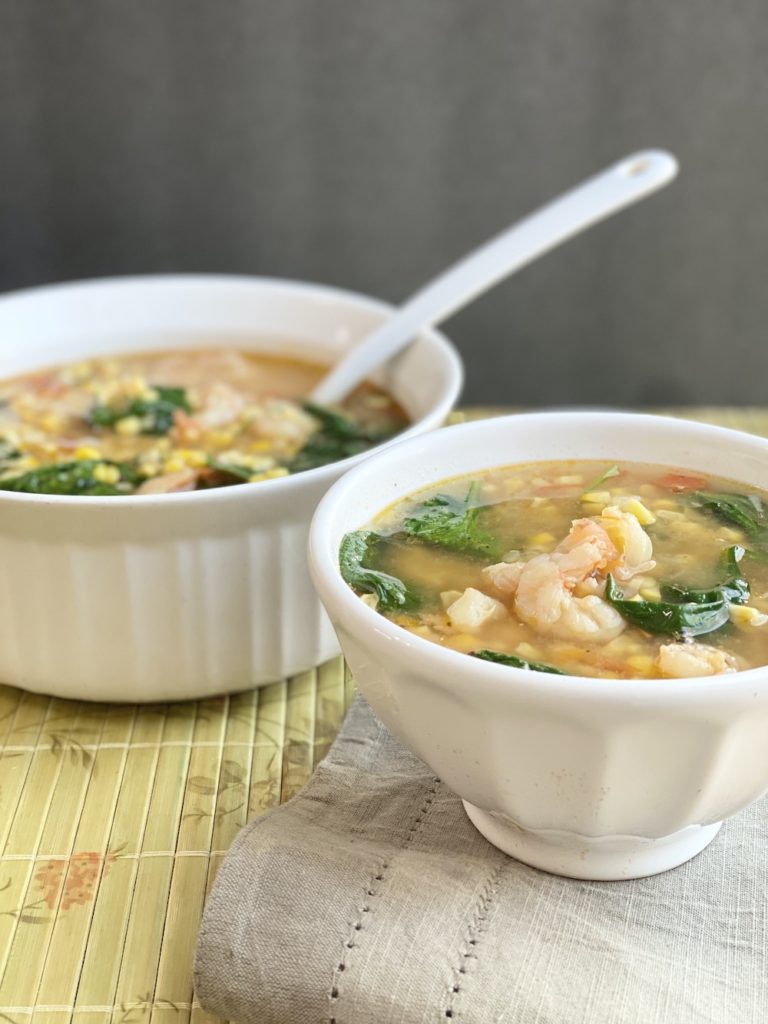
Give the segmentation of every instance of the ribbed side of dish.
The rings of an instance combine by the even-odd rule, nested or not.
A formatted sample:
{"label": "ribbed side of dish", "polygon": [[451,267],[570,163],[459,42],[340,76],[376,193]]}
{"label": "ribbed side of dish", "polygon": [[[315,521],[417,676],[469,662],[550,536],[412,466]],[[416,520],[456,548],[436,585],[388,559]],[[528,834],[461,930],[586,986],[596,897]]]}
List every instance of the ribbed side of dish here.
{"label": "ribbed side of dish", "polygon": [[515,686],[479,696],[473,687],[471,658],[452,680],[442,671],[428,667],[404,645],[392,644],[386,637],[369,634],[364,643],[342,629],[342,648],[362,692],[392,732],[432,767],[436,774],[468,803],[502,816],[526,831],[557,830],[588,837],[623,836],[654,838],[667,836],[691,825],[706,825],[730,816],[762,795],[768,784],[768,701],[735,690],[729,701],[701,698],[673,705],[649,695],[637,704],[612,702],[606,681],[605,697],[555,696],[546,691],[546,679],[527,688]]}
{"label": "ribbed side of dish", "polygon": [[93,543],[0,538],[0,680],[33,690],[94,699],[135,701],[180,699],[248,688],[303,671],[339,653],[336,638],[308,578],[305,558],[306,526],[299,522],[257,528],[237,535],[158,543]]}

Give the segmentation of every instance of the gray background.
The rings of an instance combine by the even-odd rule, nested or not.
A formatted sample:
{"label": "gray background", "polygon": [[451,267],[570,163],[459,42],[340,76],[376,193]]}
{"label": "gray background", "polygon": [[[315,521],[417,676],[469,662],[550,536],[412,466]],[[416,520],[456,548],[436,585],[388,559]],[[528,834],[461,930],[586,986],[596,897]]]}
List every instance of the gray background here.
{"label": "gray background", "polygon": [[768,356],[764,342],[768,297],[768,8],[763,0],[731,3],[684,0],[430,0],[0,0],[0,288],[85,276],[170,270],[262,273],[331,282],[396,300],[470,248],[554,194],[628,151],[652,145],[672,149],[684,165],[680,180],[667,191],[572,243],[486,296],[447,325],[469,364],[466,400],[505,403],[763,403]]}

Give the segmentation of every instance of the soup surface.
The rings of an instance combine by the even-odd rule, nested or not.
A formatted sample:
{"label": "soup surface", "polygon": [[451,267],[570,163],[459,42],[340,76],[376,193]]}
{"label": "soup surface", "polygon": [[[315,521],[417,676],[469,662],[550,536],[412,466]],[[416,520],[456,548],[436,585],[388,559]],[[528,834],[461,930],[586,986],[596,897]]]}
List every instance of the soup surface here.
{"label": "soup surface", "polygon": [[339,561],[344,578],[370,605],[399,625],[442,646],[515,667],[596,677],[641,678],[703,676],[736,671],[768,663],[768,494],[719,478],[647,464],[574,461],[516,465],[449,480],[407,498],[385,511],[369,528],[345,536]]}
{"label": "soup surface", "polygon": [[303,400],[326,371],[324,366],[226,348],[128,354],[110,359],[92,359],[0,381],[0,490],[50,494],[115,495],[168,493],[267,480],[321,466],[358,453],[403,430],[408,423],[402,409],[389,394],[369,384],[362,385],[337,408],[319,407]]}

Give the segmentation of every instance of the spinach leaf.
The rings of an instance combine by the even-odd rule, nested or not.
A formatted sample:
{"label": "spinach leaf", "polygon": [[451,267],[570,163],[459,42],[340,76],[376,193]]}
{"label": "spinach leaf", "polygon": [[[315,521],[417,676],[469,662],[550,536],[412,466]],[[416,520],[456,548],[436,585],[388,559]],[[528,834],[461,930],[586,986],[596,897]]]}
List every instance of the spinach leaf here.
{"label": "spinach leaf", "polygon": [[[61,495],[115,496],[129,494],[142,479],[137,472],[134,464],[127,462],[121,463],[104,460],[79,460],[81,461],[57,463],[40,467],[9,479],[0,480],[0,490],[28,493]],[[101,483],[94,478],[93,473],[95,466],[105,464],[115,466],[121,471],[121,481],[115,485]]]}
{"label": "spinach leaf", "polygon": [[702,601],[688,600],[679,602],[667,601],[656,602],[627,600],[610,573],[606,580],[605,598],[627,621],[650,633],[684,636],[697,636],[712,632],[723,626],[729,619],[728,602],[720,591],[714,599]]}
{"label": "spinach leaf", "polygon": [[237,478],[237,479],[248,482],[255,471],[234,463],[227,462],[223,462],[211,456],[208,459],[208,466],[217,471]]}
{"label": "spinach leaf", "polygon": [[423,502],[403,523],[403,530],[411,536],[432,544],[472,556],[494,558],[499,556],[500,544],[496,537],[481,527],[479,520],[481,507],[474,504],[480,484],[476,481],[471,484],[466,496],[463,500],[449,495],[439,494]]}
{"label": "spinach leaf", "polygon": [[728,603],[745,604],[750,598],[750,586],[748,580],[741,575],[739,564],[745,553],[745,549],[739,546],[731,546],[723,551],[721,558],[721,565],[724,581],[708,589],[684,587],[674,584],[665,584],[660,587],[663,600],[681,602],[691,601],[701,604],[715,602],[721,595]]}
{"label": "spinach leaf", "polygon": [[387,573],[368,568],[363,564],[369,553],[370,546],[374,544],[380,539],[379,535],[371,531],[357,531],[348,534],[343,538],[339,553],[339,564],[342,576],[352,588],[377,595],[379,601],[378,609],[382,611],[413,610],[420,605],[420,598],[400,579]]}
{"label": "spinach leaf", "polygon": [[737,526],[752,536],[765,534],[768,529],[768,515],[761,498],[756,495],[751,496],[739,494],[718,493],[703,491],[696,491],[691,493],[689,500],[694,507],[709,511],[728,524]]}
{"label": "spinach leaf", "polygon": [[614,464],[584,488],[583,494],[587,494],[595,490],[607,480],[620,474],[620,470],[619,466]]}
{"label": "spinach leaf", "polygon": [[191,410],[185,389],[177,387],[153,387],[159,397],[155,399],[137,399],[117,409],[107,405],[95,405],[89,415],[89,422],[95,426],[111,428],[120,420],[129,416],[138,417],[142,422],[141,434],[159,436],[166,435],[173,428],[176,410],[182,410],[189,413]]}
{"label": "spinach leaf", "polygon": [[508,654],[486,649],[471,652],[471,656],[484,660],[518,668],[530,670],[536,672],[541,672],[560,675],[566,675],[563,671],[543,663],[532,661]]}
{"label": "spinach leaf", "polygon": [[320,426],[310,437],[288,466],[292,473],[304,471],[345,459],[362,452],[394,435],[398,431],[394,429],[387,431],[373,431],[362,428],[343,415],[329,408],[307,401],[302,407],[320,422]]}

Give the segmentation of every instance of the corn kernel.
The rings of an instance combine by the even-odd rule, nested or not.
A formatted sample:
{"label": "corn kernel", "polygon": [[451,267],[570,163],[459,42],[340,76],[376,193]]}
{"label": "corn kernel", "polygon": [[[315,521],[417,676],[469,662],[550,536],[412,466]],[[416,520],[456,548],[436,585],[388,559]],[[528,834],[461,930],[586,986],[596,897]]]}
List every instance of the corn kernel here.
{"label": "corn kernel", "polygon": [[476,650],[481,646],[477,638],[469,633],[461,633],[454,635],[451,639],[451,646],[466,653]]}
{"label": "corn kernel", "polygon": [[461,597],[462,592],[458,590],[448,590],[440,593],[440,597],[442,605],[446,609],[457,600]]}
{"label": "corn kernel", "polygon": [[730,619],[735,625],[742,626],[761,626],[768,622],[768,616],[762,613],[756,608],[749,606],[743,606],[732,604],[729,607],[729,615]]}
{"label": "corn kernel", "polygon": [[365,604],[370,608],[374,610],[377,608],[379,601],[379,597],[375,594],[368,593],[361,595],[361,601]]}
{"label": "corn kernel", "polygon": [[76,460],[92,460],[101,458],[101,452],[96,448],[92,446],[81,446],[76,449],[74,454]]}
{"label": "corn kernel", "polygon": [[283,467],[275,467],[274,469],[270,469],[260,473],[256,473],[249,477],[249,482],[259,482],[271,479],[275,479],[289,475],[289,470]]}
{"label": "corn kernel", "polygon": [[252,442],[249,446],[249,450],[254,453],[262,453],[270,451],[272,447],[272,442],[267,439],[259,439]]}
{"label": "corn kernel", "polygon": [[121,475],[119,469],[115,466],[101,463],[93,468],[93,477],[97,482],[109,485],[113,485],[119,482]]}
{"label": "corn kernel", "polygon": [[517,477],[512,477],[505,479],[503,485],[507,494],[513,494],[518,492],[526,486],[525,481]]}
{"label": "corn kernel", "polygon": [[200,468],[205,467],[208,463],[208,458],[205,452],[200,450],[186,449],[181,449],[176,453],[184,462],[188,466],[194,468]]}
{"label": "corn kernel", "polygon": [[605,505],[609,504],[611,500],[611,493],[608,491],[593,491],[582,494],[580,498],[581,502],[590,504]]}
{"label": "corn kernel", "polygon": [[530,538],[530,544],[537,546],[541,546],[553,543],[556,539],[553,534],[546,532],[541,532],[534,535]]}
{"label": "corn kernel", "polygon": [[40,424],[44,430],[50,433],[59,433],[63,426],[63,422],[60,416],[54,413],[49,413],[42,417]]}
{"label": "corn kernel", "polygon": [[656,583],[652,584],[641,586],[639,590],[639,594],[641,598],[647,601],[657,602],[661,600],[661,594],[660,589]]}
{"label": "corn kernel", "polygon": [[122,436],[135,436],[141,433],[142,427],[142,422],[140,418],[136,416],[125,416],[115,422],[115,431]]}
{"label": "corn kernel", "polygon": [[671,500],[663,498],[654,500],[651,504],[654,509],[678,510],[678,504]]}
{"label": "corn kernel", "polygon": [[167,474],[179,472],[187,467],[183,458],[176,454],[165,460],[163,467],[163,472]]}
{"label": "corn kernel", "polygon": [[635,498],[631,499],[621,504],[622,511],[628,512],[635,516],[635,517],[642,526],[650,525],[656,522],[656,518],[653,514],[642,502]]}
{"label": "corn kernel", "polygon": [[214,430],[209,435],[209,439],[211,444],[219,448],[223,448],[230,447],[234,440],[235,435],[232,431]]}
{"label": "corn kernel", "polygon": [[562,485],[577,485],[583,483],[583,476],[576,474],[557,476],[555,479],[555,483]]}

